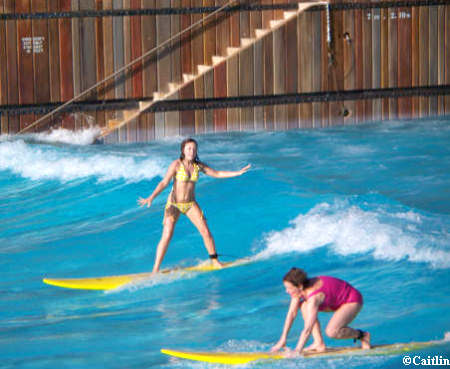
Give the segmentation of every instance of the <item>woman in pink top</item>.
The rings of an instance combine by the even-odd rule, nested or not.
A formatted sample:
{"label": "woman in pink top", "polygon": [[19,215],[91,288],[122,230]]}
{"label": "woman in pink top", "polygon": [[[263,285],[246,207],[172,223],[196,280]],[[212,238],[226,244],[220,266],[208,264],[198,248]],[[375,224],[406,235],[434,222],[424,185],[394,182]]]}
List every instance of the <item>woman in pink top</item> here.
{"label": "woman in pink top", "polygon": [[[349,323],[357,316],[363,305],[363,299],[361,293],[347,282],[333,277],[323,276],[308,279],[305,272],[298,268],[293,268],[282,278],[287,293],[292,297],[281,337],[276,345],[272,347],[271,352],[278,351],[286,345],[287,335],[300,308],[304,321],[304,326],[294,352],[287,349],[286,355],[291,357],[299,354],[303,351],[311,351],[322,352],[326,350],[321,331],[318,316],[318,311],[334,312],[325,330],[326,334],[331,338],[360,340],[362,349],[370,349],[370,333],[348,327]],[[305,349],[304,347],[311,333],[314,340],[313,344]]]}

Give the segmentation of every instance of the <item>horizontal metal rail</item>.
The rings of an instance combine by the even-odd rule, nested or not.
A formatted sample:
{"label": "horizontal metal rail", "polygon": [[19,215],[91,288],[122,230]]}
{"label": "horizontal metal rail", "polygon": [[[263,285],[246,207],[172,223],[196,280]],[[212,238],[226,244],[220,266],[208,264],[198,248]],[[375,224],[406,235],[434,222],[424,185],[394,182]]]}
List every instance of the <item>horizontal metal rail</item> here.
{"label": "horizontal metal rail", "polygon": [[[215,6],[213,7],[196,7],[174,8],[157,8],[135,9],[90,10],[55,12],[21,13],[4,13],[0,14],[0,20],[48,19],[63,18],[75,18],[106,17],[113,16],[113,17],[136,16],[161,15],[194,14],[212,13],[216,11],[220,8]],[[370,9],[397,8],[401,8],[423,6],[429,6],[450,5],[450,0],[411,0],[407,1],[364,2],[354,3],[344,3],[330,4],[330,10],[347,10]],[[260,4],[245,4],[227,7],[223,12],[257,11],[280,10],[294,10],[298,9],[298,3],[287,3],[270,5]],[[309,9],[306,11],[320,11],[325,10],[320,5]]]}
{"label": "horizontal metal rail", "polygon": [[[323,102],[357,100],[422,96],[437,96],[450,94],[450,85],[438,85],[434,86],[424,86],[404,88],[362,89],[356,90],[282,94],[217,98],[166,100],[158,101],[145,111],[149,112],[179,111],[188,110],[215,109],[290,104],[319,102]],[[119,110],[137,109],[140,101],[152,101],[148,99],[125,99],[98,101],[78,102],[64,107],[61,111],[67,113],[90,111]],[[0,105],[0,114],[18,115],[29,114],[44,114],[56,108],[61,104],[53,103],[46,104],[16,105]]]}

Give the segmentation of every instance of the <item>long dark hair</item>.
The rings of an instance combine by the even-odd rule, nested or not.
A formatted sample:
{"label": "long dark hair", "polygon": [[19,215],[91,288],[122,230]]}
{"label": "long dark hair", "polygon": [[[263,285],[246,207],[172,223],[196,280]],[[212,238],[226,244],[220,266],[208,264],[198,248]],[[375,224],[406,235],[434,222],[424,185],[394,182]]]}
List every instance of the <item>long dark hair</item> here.
{"label": "long dark hair", "polygon": [[295,286],[298,287],[302,286],[303,287],[308,287],[310,283],[310,281],[307,276],[307,273],[303,270],[299,268],[293,267],[292,267],[288,273],[283,277],[283,281],[289,282]]}
{"label": "long dark hair", "polygon": [[185,158],[184,153],[184,149],[186,144],[190,143],[194,143],[196,146],[196,157],[194,158],[194,162],[198,164],[200,164],[202,163],[199,158],[198,155],[198,144],[196,140],[192,138],[185,138],[181,143],[180,148],[181,152],[180,156],[180,160],[182,160]]}

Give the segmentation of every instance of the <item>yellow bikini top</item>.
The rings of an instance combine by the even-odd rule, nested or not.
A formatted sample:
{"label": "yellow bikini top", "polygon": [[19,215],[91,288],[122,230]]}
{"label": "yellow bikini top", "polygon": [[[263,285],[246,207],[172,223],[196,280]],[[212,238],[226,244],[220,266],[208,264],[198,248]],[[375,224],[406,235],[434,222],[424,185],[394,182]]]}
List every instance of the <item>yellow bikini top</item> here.
{"label": "yellow bikini top", "polygon": [[180,164],[177,170],[175,177],[177,181],[183,182],[187,182],[191,181],[193,182],[197,182],[199,178],[199,174],[200,168],[198,164],[196,163],[193,164],[193,171],[191,177],[189,177],[182,162],[180,160]]}

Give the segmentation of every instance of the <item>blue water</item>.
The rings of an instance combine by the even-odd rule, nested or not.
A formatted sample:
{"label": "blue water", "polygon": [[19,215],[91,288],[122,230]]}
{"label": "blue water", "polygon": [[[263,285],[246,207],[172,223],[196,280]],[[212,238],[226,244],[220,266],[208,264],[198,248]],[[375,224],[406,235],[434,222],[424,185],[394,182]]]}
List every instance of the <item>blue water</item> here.
{"label": "blue water", "polygon": [[[136,198],[149,195],[179,152],[180,137],[150,144],[116,145],[87,145],[94,133],[89,130],[78,133],[63,131],[20,138],[0,136],[0,368],[210,368],[222,366],[171,359],[159,353],[160,348],[203,350],[252,351],[269,349],[279,339],[289,302],[280,279],[291,266],[303,267],[311,276],[325,274],[348,280],[364,294],[365,306],[352,326],[370,331],[375,344],[417,341],[442,340],[450,330],[450,120],[445,118],[306,131],[239,133],[198,136],[200,158],[215,169],[236,170],[250,162],[253,169],[242,177],[218,180],[202,175],[197,186],[197,199],[207,218],[223,260],[250,256],[254,262],[244,266],[205,274],[170,275],[108,292],[66,290],[42,284],[42,277],[81,277],[150,271],[160,234],[163,209],[169,188],[156,199],[150,210],[137,207]],[[402,356],[392,356],[303,359],[247,364],[247,368],[403,368]],[[208,256],[198,233],[185,217],[181,218],[162,266],[193,265]],[[418,352],[423,357],[439,355],[450,359],[450,342]],[[303,324],[299,315],[287,343],[294,347]],[[353,342],[325,339],[328,345],[349,345]],[[320,317],[323,330],[331,315],[323,313]]]}

